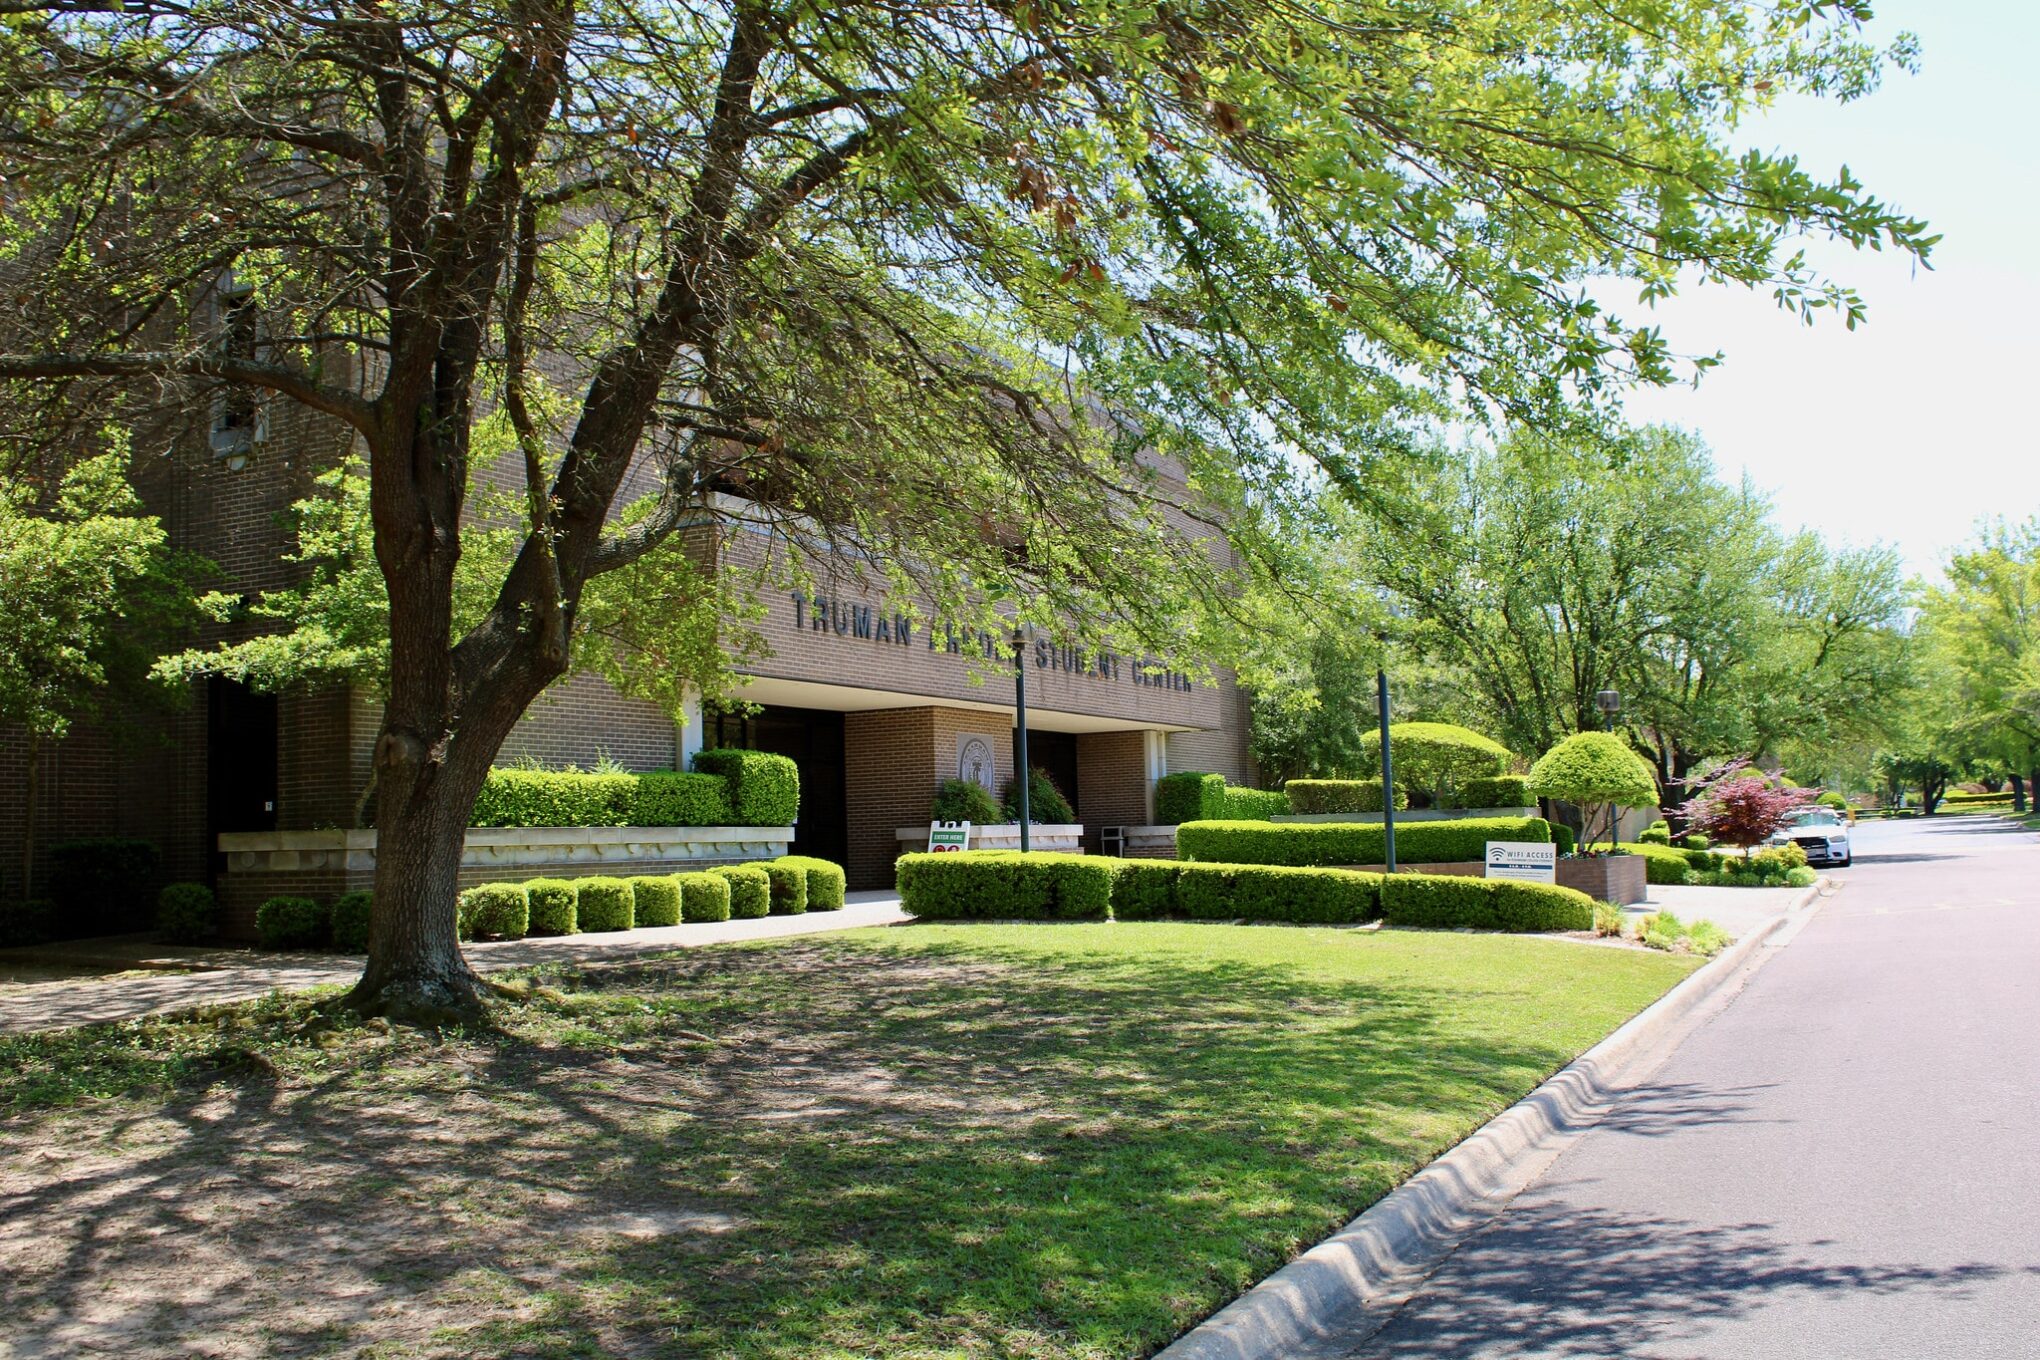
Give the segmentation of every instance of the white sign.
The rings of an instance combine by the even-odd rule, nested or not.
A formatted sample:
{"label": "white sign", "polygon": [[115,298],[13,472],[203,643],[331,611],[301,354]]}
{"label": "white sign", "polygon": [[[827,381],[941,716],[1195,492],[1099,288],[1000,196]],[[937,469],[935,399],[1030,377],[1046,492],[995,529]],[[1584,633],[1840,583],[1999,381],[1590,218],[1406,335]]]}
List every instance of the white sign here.
{"label": "white sign", "polygon": [[927,850],[931,852],[954,852],[969,850],[972,823],[968,821],[946,823],[938,821],[931,823]]}
{"label": "white sign", "polygon": [[1555,881],[1556,845],[1549,842],[1491,842],[1486,842],[1485,877],[1514,879],[1551,883]]}

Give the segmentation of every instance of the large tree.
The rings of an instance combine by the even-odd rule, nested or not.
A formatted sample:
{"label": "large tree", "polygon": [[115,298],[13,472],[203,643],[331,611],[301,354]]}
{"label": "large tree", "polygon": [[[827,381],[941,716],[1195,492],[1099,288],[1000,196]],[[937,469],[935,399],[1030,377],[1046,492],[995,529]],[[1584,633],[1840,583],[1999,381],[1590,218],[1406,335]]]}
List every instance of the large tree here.
{"label": "large tree", "polygon": [[[1376,0],[1297,7],[1219,0],[1129,6],[1094,0],[818,4],[753,0],[347,0],[10,0],[0,32],[5,253],[36,278],[0,315],[0,378],[27,385],[5,407],[45,430],[96,401],[218,390],[233,421],[251,404],[292,403],[348,427],[366,462],[375,554],[388,595],[389,687],[377,752],[378,908],[357,1006],[432,1015],[472,1007],[477,986],[454,941],[454,884],[469,808],[497,747],[534,695],[569,667],[577,613],[592,580],[659,552],[722,489],[790,534],[818,524],[960,596],[1021,598],[1045,621],[1104,628],[1122,602],[1201,575],[1167,550],[1098,552],[1111,535],[1156,543],[1142,445],[1181,457],[1198,492],[1218,504],[1279,486],[1303,451],[1357,480],[1409,405],[1469,397],[1527,416],[1628,377],[1664,381],[1679,371],[1655,331],[1609,314],[1582,286],[1588,274],[1625,276],[1652,298],[1694,279],[1774,288],[1786,306],[1858,313],[1855,295],[1811,271],[1793,238],[1808,232],[1923,254],[1931,238],[1849,180],[1726,143],[1734,119],[1785,92],[1862,94],[1887,60],[1855,35],[1866,0],[1664,6],[1654,0]],[[475,422],[499,406],[517,434],[524,512],[486,611],[455,626]]]}
{"label": "large tree", "polygon": [[1945,716],[1934,739],[1940,755],[1997,763],[2040,793],[2040,518],[2017,524],[1986,525],[1975,542],[1950,558],[1941,584],[1920,591],[1917,634],[1921,647],[1920,685],[1934,691],[1932,705]]}

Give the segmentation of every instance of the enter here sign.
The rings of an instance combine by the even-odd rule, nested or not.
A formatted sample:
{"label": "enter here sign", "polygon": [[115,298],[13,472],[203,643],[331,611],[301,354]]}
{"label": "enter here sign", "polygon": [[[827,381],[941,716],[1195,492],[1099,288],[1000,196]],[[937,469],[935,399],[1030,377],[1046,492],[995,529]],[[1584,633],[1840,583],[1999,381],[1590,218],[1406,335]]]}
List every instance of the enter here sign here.
{"label": "enter here sign", "polygon": [[1485,877],[1515,879],[1548,883],[1554,883],[1557,846],[1549,842],[1504,842],[1488,841],[1486,845]]}

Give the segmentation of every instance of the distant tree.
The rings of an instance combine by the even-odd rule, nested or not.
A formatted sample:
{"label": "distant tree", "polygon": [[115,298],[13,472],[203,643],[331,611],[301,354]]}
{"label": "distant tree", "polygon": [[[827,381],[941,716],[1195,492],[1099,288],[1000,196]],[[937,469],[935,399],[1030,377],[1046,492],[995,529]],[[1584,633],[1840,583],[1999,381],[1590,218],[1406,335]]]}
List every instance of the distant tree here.
{"label": "distant tree", "polygon": [[1785,825],[1793,813],[1817,800],[1818,790],[1788,786],[1748,766],[1746,762],[1735,761],[1718,768],[1697,785],[1697,792],[1676,810],[1686,829],[1706,835],[1715,842],[1742,848],[1747,859],[1753,846],[1762,844]]}
{"label": "distant tree", "polygon": [[1923,815],[1935,815],[1951,781],[1961,774],[1960,766],[1941,752],[1928,747],[1915,747],[1880,753],[1874,762],[1877,771],[1895,803],[1899,794],[1910,789],[1916,789],[1920,796]]}
{"label": "distant tree", "polygon": [[[2004,770],[2040,794],[2040,517],[2018,525],[1987,525],[1974,544],[1951,556],[1941,584],[1920,591],[1917,633],[1922,650],[1921,683],[1944,716],[1937,753],[1961,755]],[[1916,748],[1907,753],[1908,785],[1933,769],[1918,760],[1926,753]]]}
{"label": "distant tree", "polygon": [[65,472],[53,494],[30,479],[0,480],[0,722],[22,726],[27,735],[26,774],[21,796],[24,825],[21,871],[23,896],[32,896],[42,748],[66,735],[75,722],[106,714],[121,702],[147,698],[169,703],[181,691],[151,683],[148,672],[157,650],[179,630],[196,622],[195,585],[203,563],[168,549],[160,521],[145,513],[126,477],[125,437],[115,435],[118,451],[85,458]]}

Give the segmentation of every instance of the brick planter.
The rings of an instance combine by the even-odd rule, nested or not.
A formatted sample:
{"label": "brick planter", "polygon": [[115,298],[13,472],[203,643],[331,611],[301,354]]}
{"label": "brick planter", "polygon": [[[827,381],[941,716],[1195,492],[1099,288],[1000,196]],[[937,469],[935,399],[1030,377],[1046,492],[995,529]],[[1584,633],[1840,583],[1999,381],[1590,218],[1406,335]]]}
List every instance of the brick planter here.
{"label": "brick planter", "polygon": [[1642,855],[1621,854],[1612,856],[1561,858],[1556,861],[1556,884],[1579,890],[1598,900],[1624,905],[1644,901],[1647,896],[1646,860]]}

